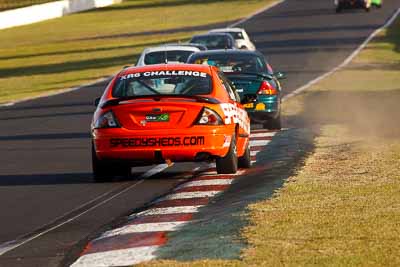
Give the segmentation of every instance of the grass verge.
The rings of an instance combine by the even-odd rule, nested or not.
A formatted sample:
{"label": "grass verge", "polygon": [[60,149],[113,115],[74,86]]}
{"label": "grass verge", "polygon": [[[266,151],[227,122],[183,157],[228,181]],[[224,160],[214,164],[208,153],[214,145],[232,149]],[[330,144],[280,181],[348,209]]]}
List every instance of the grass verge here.
{"label": "grass verge", "polygon": [[106,76],[112,75],[124,66],[134,64],[138,56],[145,47],[187,39],[195,33],[219,26],[224,26],[251,13],[274,0],[226,0],[222,1],[214,0],[198,1],[176,0],[127,0],[120,4],[38,23],[4,30],[0,31],[0,91],[0,103],[44,94],[87,83]]}
{"label": "grass verge", "polygon": [[0,0],[0,11],[6,10],[19,8],[33,5],[40,4],[57,1],[58,0],[17,0],[19,1],[13,0]]}
{"label": "grass verge", "polygon": [[400,18],[396,23],[382,33],[349,65],[311,88],[305,93],[285,103],[285,109],[289,122],[304,124],[321,132],[315,143],[315,153],[307,159],[305,166],[294,176],[289,179],[286,184],[273,199],[250,205],[251,225],[243,231],[251,246],[243,252],[243,260],[250,260],[252,264],[296,266],[312,265],[325,266],[400,266],[400,127],[398,123],[400,92],[400,50]]}
{"label": "grass verge", "polygon": [[400,126],[397,119],[400,114],[400,78],[398,74],[400,63],[400,18],[396,23],[377,37],[368,46],[350,65],[317,84],[299,96],[291,99],[284,104],[285,114],[289,125],[312,128],[318,135],[314,142],[314,153],[307,158],[304,166],[286,180],[284,186],[269,199],[251,204],[248,208],[249,225],[242,229],[242,236],[248,241],[248,247],[242,251],[241,260],[203,260],[182,262],[174,261],[161,261],[149,263],[150,266],[346,266],[400,266]]}

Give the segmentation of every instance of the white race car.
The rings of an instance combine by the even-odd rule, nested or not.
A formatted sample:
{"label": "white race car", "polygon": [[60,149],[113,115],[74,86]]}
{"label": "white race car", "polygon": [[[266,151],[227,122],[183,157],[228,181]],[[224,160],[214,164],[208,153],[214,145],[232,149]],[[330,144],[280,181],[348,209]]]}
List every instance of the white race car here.
{"label": "white race car", "polygon": [[223,28],[219,29],[214,29],[209,31],[209,33],[215,33],[219,32],[231,34],[230,35],[235,39],[236,45],[239,49],[253,50],[252,51],[256,50],[255,46],[251,41],[248,35],[244,29],[242,28]]}
{"label": "white race car", "polygon": [[157,64],[166,64],[170,63],[174,64],[179,63],[185,63],[189,56],[193,53],[201,51],[199,48],[192,46],[168,45],[163,46],[153,47],[144,49],[136,65],[137,66],[141,66]]}

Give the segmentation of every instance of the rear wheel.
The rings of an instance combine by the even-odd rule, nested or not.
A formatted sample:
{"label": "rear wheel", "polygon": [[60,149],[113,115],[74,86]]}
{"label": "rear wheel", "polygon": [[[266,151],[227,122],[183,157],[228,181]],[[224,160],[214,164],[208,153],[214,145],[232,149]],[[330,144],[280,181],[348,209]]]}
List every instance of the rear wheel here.
{"label": "rear wheel", "polygon": [[340,3],[337,3],[336,9],[336,13],[340,13],[342,9],[342,7]]}
{"label": "rear wheel", "polygon": [[96,153],[94,148],[92,145],[92,162],[93,178],[95,182],[107,182],[111,181],[113,177],[111,176],[109,164],[106,164],[106,162],[98,159],[96,155]]}
{"label": "rear wheel", "polygon": [[111,163],[107,161],[98,159],[95,151],[93,145],[92,148],[92,162],[93,178],[95,182],[111,182],[115,175],[116,176],[129,176],[131,171],[131,167],[128,165],[113,163]]}
{"label": "rear wheel", "polygon": [[238,167],[243,168],[249,168],[251,167],[251,163],[250,146],[248,141],[244,155],[238,159]]}
{"label": "rear wheel", "polygon": [[281,118],[280,114],[277,118],[271,119],[264,123],[263,127],[266,129],[271,130],[280,130],[281,128]]}
{"label": "rear wheel", "polygon": [[216,159],[216,169],[218,174],[233,174],[237,172],[238,166],[237,148],[236,145],[236,137],[234,136],[233,135],[229,150],[226,156],[224,157],[220,157]]}

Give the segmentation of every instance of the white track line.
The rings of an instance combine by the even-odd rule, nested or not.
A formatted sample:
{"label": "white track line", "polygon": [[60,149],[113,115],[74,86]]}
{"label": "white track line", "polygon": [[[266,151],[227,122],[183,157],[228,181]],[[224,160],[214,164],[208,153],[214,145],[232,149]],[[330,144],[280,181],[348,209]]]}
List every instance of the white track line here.
{"label": "white track line", "polygon": [[250,151],[250,156],[256,156],[260,151],[261,150],[256,150],[254,151]]}
{"label": "white track line", "polygon": [[[88,209],[67,220],[45,230],[30,237],[25,239],[19,240],[10,241],[2,244],[0,244],[0,256],[35,239],[52,231],[79,218],[80,217],[105,204],[109,202],[115,198],[130,190],[143,182],[145,180],[142,178],[147,178],[151,176],[149,173],[153,175],[157,173],[152,170],[156,169],[160,171],[165,170],[165,166],[160,167],[158,164],[156,167],[150,170],[142,175],[140,180],[121,191],[111,196],[95,205]],[[84,206],[89,203],[94,202],[92,200],[80,206]],[[100,197],[96,197],[96,199],[98,198]]]}
{"label": "white track line", "polygon": [[103,252],[87,254],[80,257],[76,262],[71,265],[71,267],[85,267],[94,266],[98,267],[121,266],[130,266],[144,261],[148,261],[156,258],[155,252],[156,252],[159,246],[146,246],[144,247],[139,247],[126,249],[114,250]]}
{"label": "white track line", "polygon": [[201,198],[206,198],[213,197],[218,194],[222,192],[223,191],[196,191],[194,192],[184,192],[171,194],[164,197],[160,200],[173,200],[182,199]]}
{"label": "white track line", "polygon": [[255,146],[265,146],[272,141],[270,140],[251,140],[250,143],[250,147]]}
{"label": "white track line", "polygon": [[145,173],[141,175],[142,180],[143,179],[146,179],[150,177],[155,175],[155,174],[159,173],[168,168],[172,166],[173,164],[173,163],[169,165],[167,164],[160,164],[149,170]]}
{"label": "white track line", "polygon": [[251,133],[250,138],[268,137],[272,137],[275,136],[277,132],[267,132],[265,133]]}
{"label": "white track line", "polygon": [[349,64],[360,52],[379,32],[388,27],[393,23],[399,14],[400,12],[400,8],[397,9],[397,10],[392,16],[384,25],[377,29],[372,33],[369,36],[356,50],[339,65],[328,72],[320,76],[297,89],[291,93],[287,95],[282,98],[282,101],[285,101],[290,98],[294,96],[299,94],[311,86],[322,80]]}
{"label": "white track line", "polygon": [[204,180],[200,180],[188,182],[181,185],[174,190],[191,187],[197,186],[201,186],[220,185],[228,185],[233,183],[234,179],[233,178],[231,179],[220,179]]}
{"label": "white track line", "polygon": [[143,216],[158,215],[176,214],[185,213],[197,213],[199,209],[200,208],[204,206],[205,205],[197,205],[193,206],[184,206],[172,207],[158,208],[154,208],[135,214],[130,215],[129,217],[130,219]]}
{"label": "white track line", "polygon": [[168,232],[175,231],[179,229],[184,225],[188,223],[187,221],[179,221],[177,222],[168,222],[150,223],[136,224],[132,225],[128,225],[115,229],[106,232],[99,237],[100,238],[94,239],[96,240],[122,235],[135,233],[154,232],[161,232],[165,231]]}

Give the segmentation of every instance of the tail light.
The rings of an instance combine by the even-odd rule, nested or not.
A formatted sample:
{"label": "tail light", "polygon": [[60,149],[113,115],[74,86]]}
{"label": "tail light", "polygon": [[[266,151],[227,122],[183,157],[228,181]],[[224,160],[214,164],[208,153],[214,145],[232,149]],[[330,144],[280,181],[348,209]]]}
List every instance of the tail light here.
{"label": "tail light", "polygon": [[203,108],[201,115],[198,120],[197,123],[197,124],[202,125],[222,125],[223,123],[221,117],[216,112],[211,109],[204,107],[206,108]]}
{"label": "tail light", "polygon": [[277,89],[273,86],[267,81],[262,81],[262,82],[259,89],[258,88],[257,94],[262,95],[277,95],[278,93]]}
{"label": "tail light", "polygon": [[120,126],[120,125],[112,111],[108,111],[99,116],[99,117],[95,123],[94,126],[95,129],[104,128],[119,128]]}

